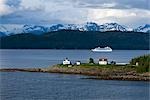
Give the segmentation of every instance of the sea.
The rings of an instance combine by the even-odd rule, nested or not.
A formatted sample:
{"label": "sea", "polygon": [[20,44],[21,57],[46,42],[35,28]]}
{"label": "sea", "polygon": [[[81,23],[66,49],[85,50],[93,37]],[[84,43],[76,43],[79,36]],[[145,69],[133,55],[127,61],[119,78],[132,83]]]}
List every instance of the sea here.
{"label": "sea", "polygon": [[[0,100],[149,100],[150,96],[149,97],[150,82],[140,81],[130,81],[110,80],[99,80],[85,79],[89,76],[62,74],[50,73],[20,72],[0,72]],[[107,58],[109,62],[111,61],[115,61],[118,63],[129,63],[130,60],[135,57],[141,56],[145,54],[149,54],[149,50],[113,50],[112,52],[102,53],[96,53],[89,50],[29,50],[9,50],[5,49],[0,51],[0,68],[23,68],[46,67],[50,67],[56,64],[60,64],[66,58],[70,59],[72,63],[79,61],[83,63],[88,63],[89,58],[93,58],[96,64],[100,58]]]}
{"label": "sea", "polygon": [[81,61],[81,63],[88,63],[89,59],[89,58],[93,58],[96,64],[100,58],[104,58],[108,59],[109,62],[114,61],[115,61],[118,63],[129,63],[130,60],[135,57],[141,56],[145,54],[149,54],[150,52],[149,50],[114,50],[111,52],[93,52],[90,50],[46,50],[48,49],[44,50],[39,49],[37,50],[33,49],[29,49],[11,50],[6,49],[4,50],[0,50],[0,67],[3,68],[23,68],[40,67],[49,67],[57,64],[61,64],[64,59],[67,58],[73,63],[74,63],[77,61]]}

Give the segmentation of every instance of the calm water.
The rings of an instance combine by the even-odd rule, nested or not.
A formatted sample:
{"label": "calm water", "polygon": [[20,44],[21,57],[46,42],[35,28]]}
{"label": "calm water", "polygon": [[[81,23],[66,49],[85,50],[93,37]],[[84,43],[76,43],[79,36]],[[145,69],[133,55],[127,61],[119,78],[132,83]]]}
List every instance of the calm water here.
{"label": "calm water", "polygon": [[122,81],[96,80],[80,79],[86,76],[72,75],[59,74],[39,73],[19,72],[0,72],[1,77],[0,92],[0,100],[149,100],[149,87],[150,83],[146,82],[130,81]]}
{"label": "calm water", "polygon": [[[148,82],[128,81],[121,81],[101,80],[95,80],[81,79],[86,77],[87,76],[75,75],[56,74],[46,73],[39,73],[19,72],[0,72],[0,100],[148,100],[149,98],[149,87],[150,83]],[[3,68],[9,67],[10,68],[19,67],[17,68],[24,67],[45,67],[60,63],[61,63],[63,59],[67,57],[73,62],[79,60],[83,62],[88,62],[88,59],[91,57],[98,61],[99,58],[103,57],[108,58],[109,61],[114,60],[118,62],[128,63],[130,59],[134,57],[139,56],[146,54],[148,54],[148,51],[144,50],[114,50],[113,52],[109,53],[94,53],[89,50],[0,50],[0,67]]]}
{"label": "calm water", "polygon": [[31,67],[45,67],[60,63],[62,63],[62,60],[66,58],[67,56],[74,64],[74,62],[79,60],[82,62],[88,62],[88,60],[90,57],[94,58],[95,62],[98,62],[98,59],[101,58],[106,58],[110,61],[115,60],[113,61],[124,63],[128,63],[130,59],[135,58],[133,57],[140,56],[146,54],[148,54],[149,51],[147,50],[114,50],[113,52],[109,53],[96,53],[92,52],[89,50],[0,50],[0,67],[3,68],[9,67],[10,68]]}

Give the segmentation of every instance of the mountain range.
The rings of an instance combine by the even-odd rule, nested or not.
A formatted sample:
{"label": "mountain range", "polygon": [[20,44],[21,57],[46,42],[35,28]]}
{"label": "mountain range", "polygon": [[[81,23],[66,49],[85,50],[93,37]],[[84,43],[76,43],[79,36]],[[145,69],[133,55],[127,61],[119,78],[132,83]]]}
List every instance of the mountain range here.
{"label": "mountain range", "polygon": [[87,31],[97,31],[101,32],[114,31],[118,31],[125,32],[130,31],[137,32],[150,33],[150,24],[147,24],[143,26],[140,26],[134,29],[121,25],[117,23],[107,23],[100,25],[94,22],[88,22],[84,24],[60,24],[44,25],[20,25],[18,26],[14,25],[10,25],[9,27],[4,25],[0,25],[0,37],[3,36],[8,36],[14,34],[26,33],[30,33],[38,35],[49,32],[57,31],[62,30],[70,30]]}

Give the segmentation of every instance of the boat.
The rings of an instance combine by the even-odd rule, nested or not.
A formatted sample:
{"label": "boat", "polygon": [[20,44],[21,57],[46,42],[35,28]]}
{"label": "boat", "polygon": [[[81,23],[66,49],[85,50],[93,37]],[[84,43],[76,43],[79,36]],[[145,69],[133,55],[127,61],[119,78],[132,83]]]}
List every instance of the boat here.
{"label": "boat", "polygon": [[90,49],[94,52],[112,52],[112,49],[111,48],[107,46],[107,47],[102,48],[100,47],[96,47],[98,48]]}

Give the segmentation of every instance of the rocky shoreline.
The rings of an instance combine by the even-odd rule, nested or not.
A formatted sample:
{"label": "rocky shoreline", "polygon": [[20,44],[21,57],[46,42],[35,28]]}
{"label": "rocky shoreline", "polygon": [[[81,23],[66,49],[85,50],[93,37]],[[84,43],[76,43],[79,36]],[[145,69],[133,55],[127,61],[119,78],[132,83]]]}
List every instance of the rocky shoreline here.
{"label": "rocky shoreline", "polygon": [[106,80],[120,80],[137,81],[150,81],[150,74],[149,72],[145,73],[138,73],[134,71],[130,70],[131,71],[123,71],[118,69],[116,70],[112,70],[111,68],[111,71],[105,68],[106,69],[99,70],[91,68],[90,69],[88,68],[84,68],[74,67],[70,68],[66,67],[62,67],[54,66],[55,67],[41,68],[4,68],[0,69],[0,72],[36,72],[49,73],[53,73],[70,74],[77,74],[89,76],[88,77],[84,79],[89,79]]}

